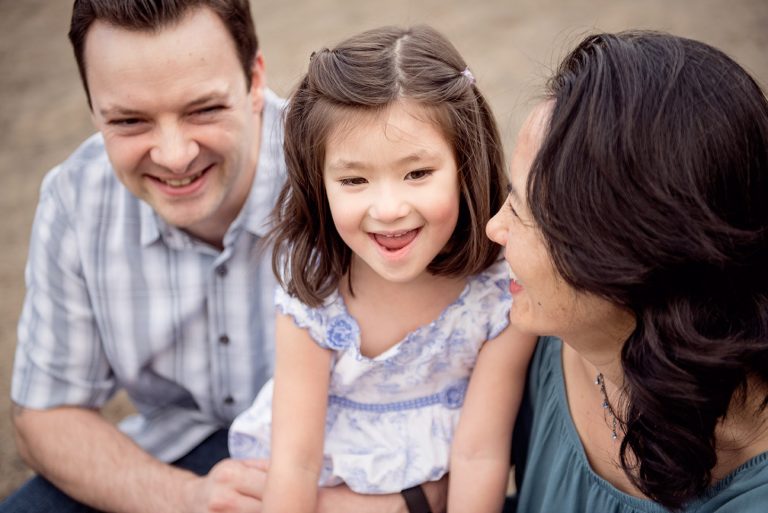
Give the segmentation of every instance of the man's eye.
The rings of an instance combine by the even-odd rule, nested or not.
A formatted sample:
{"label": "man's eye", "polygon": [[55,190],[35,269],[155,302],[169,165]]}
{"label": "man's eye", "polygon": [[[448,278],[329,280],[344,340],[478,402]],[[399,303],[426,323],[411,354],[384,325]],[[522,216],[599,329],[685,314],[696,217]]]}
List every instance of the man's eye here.
{"label": "man's eye", "polygon": [[347,178],[343,178],[339,179],[339,183],[343,186],[348,186],[361,185],[367,183],[367,180],[361,177],[351,177]]}
{"label": "man's eye", "polygon": [[419,180],[425,178],[429,176],[434,172],[430,169],[421,169],[419,170],[411,171],[406,175],[406,179],[411,180]]}
{"label": "man's eye", "polygon": [[224,109],[224,106],[220,105],[212,105],[197,110],[192,114],[202,115],[206,115],[215,113],[220,111]]}
{"label": "man's eye", "polygon": [[114,119],[109,121],[108,124],[119,127],[130,127],[135,126],[143,122],[138,118],[123,118],[121,119]]}

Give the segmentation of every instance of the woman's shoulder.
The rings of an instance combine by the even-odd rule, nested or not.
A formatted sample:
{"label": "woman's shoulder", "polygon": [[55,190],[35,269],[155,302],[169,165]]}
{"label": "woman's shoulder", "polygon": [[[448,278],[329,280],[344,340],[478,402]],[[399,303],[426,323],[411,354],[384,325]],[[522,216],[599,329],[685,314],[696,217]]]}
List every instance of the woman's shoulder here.
{"label": "woman's shoulder", "polygon": [[768,452],[764,452],[752,458],[741,465],[723,479],[708,489],[702,497],[692,502],[684,511],[694,513],[761,513],[765,511],[768,504]]}

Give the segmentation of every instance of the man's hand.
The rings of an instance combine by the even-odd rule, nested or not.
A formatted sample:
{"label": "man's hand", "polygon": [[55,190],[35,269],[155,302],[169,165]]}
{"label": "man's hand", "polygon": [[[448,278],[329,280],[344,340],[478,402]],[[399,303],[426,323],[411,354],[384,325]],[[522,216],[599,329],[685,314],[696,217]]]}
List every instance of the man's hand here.
{"label": "man's hand", "polygon": [[[217,464],[207,476],[193,479],[186,483],[184,496],[189,499],[185,504],[185,511],[212,513],[261,513],[261,501],[266,483],[266,478],[269,462],[262,460],[234,460],[228,459]],[[400,494],[371,495],[357,494],[344,485],[319,488],[317,513],[407,513],[405,502]],[[438,481],[422,484],[433,512],[444,513],[446,506],[448,475]]]}
{"label": "man's hand", "polygon": [[263,461],[226,459],[220,462],[213,467],[207,476],[190,479],[184,485],[185,511],[205,513],[261,513],[262,500],[266,479],[267,462]]}

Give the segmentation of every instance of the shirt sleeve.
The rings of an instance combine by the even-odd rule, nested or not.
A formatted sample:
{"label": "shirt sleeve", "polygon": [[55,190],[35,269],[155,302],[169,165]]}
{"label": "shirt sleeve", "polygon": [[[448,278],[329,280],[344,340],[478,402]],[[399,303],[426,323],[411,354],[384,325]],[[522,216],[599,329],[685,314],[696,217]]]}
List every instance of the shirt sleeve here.
{"label": "shirt sleeve", "polygon": [[29,408],[44,409],[65,405],[100,407],[111,397],[117,386],[102,345],[84,276],[71,209],[67,209],[62,198],[69,197],[73,206],[75,196],[62,175],[62,168],[56,168],[44,180],[31,234],[29,254],[25,274],[27,291],[18,327],[18,341],[14,364],[11,395],[14,402]]}

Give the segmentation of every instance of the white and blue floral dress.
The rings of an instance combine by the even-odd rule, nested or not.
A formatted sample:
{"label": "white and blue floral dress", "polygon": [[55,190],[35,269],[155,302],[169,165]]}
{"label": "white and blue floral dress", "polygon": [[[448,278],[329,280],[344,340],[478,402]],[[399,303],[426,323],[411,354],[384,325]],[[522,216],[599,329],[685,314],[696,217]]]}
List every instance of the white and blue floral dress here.
{"label": "white and blue floral dress", "polygon": [[[330,382],[324,444],[324,456],[319,486],[330,486],[345,482],[354,492],[370,494],[391,493],[442,477],[448,470],[450,447],[471,372],[483,343],[497,336],[506,328],[511,301],[507,266],[500,260],[482,273],[470,277],[459,297],[442,312],[438,319],[413,331],[393,347],[371,359],[360,353],[360,331],[355,319],[349,315],[340,294],[334,293],[320,308],[310,308],[280,289],[276,292],[276,305],[321,346],[334,351]],[[235,458],[269,458],[273,382],[269,381],[261,391],[251,407],[237,417],[231,427],[229,437],[230,454]]]}

